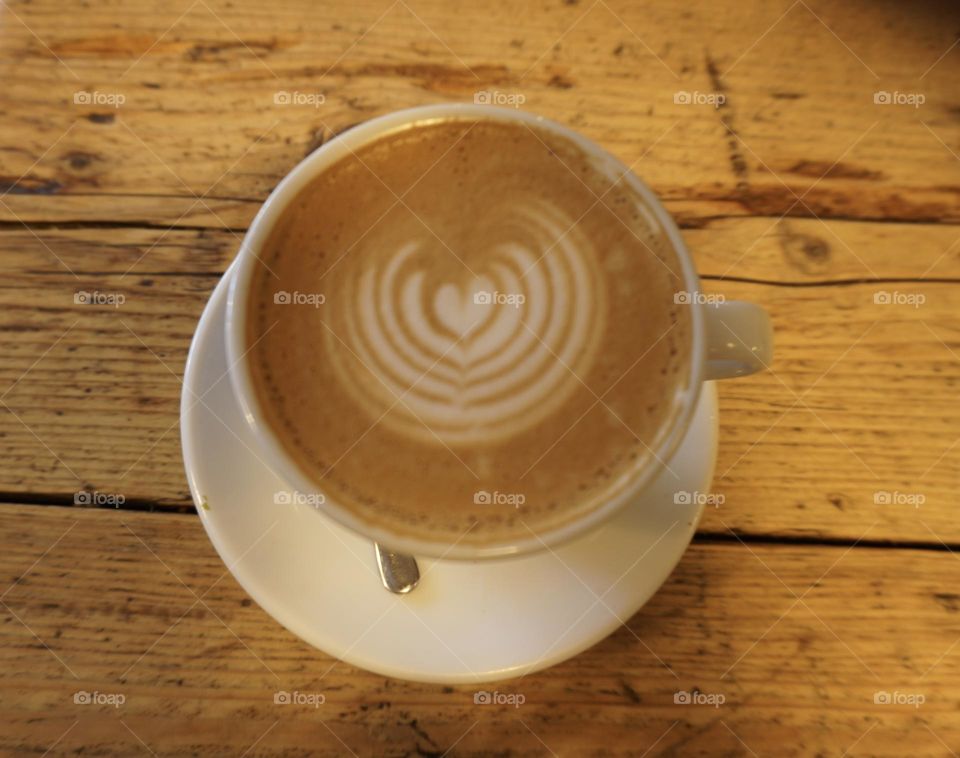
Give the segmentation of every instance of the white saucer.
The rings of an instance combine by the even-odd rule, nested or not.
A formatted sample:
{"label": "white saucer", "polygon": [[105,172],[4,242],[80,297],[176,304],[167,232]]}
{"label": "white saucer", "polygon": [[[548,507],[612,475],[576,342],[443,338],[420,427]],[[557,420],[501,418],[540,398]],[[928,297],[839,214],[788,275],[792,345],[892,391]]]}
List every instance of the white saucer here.
{"label": "white saucer", "polygon": [[656,479],[643,498],[592,533],[553,550],[519,558],[478,562],[420,560],[421,584],[409,595],[395,596],[381,587],[372,545],[306,505],[275,505],[273,493],[289,489],[262,461],[230,386],[223,338],[228,271],[212,295],[200,321],[188,356],[181,407],[181,428],[185,466],[193,498],[210,539],[235,578],[256,602],[288,629],[330,655],[365,669],[398,678],[443,683],[483,682],[517,676],[556,664],[597,643],[630,618],[656,591],[676,565],[692,537],[704,506],[674,503],[675,491],[707,493],[713,473],[717,440],[717,398],[713,383],[705,384],[690,430],[669,465],[679,478],[667,472]]}

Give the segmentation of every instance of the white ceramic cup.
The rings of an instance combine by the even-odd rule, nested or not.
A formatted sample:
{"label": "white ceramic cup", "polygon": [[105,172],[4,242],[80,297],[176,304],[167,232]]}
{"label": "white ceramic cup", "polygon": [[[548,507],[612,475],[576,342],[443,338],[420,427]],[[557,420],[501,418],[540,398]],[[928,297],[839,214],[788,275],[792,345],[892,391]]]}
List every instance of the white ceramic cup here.
{"label": "white ceramic cup", "polygon": [[[323,145],[303,160],[276,187],[253,220],[235,261],[229,290],[226,321],[226,343],[231,383],[246,419],[260,445],[261,458],[296,492],[324,495],[315,499],[323,513],[350,529],[397,552],[452,559],[474,559],[521,554],[547,548],[587,532],[630,503],[636,503],[686,434],[704,381],[748,375],[769,366],[772,358],[772,331],[766,311],[752,303],[733,301],[706,304],[701,302],[699,279],[677,226],[652,191],[623,164],[590,140],[556,123],[519,110],[464,104],[444,104],[407,109],[369,120]],[[279,216],[309,182],[339,160],[390,133],[426,123],[460,118],[517,122],[553,132],[574,143],[613,176],[623,176],[643,199],[648,218],[655,222],[672,245],[682,270],[684,285],[679,302],[689,301],[692,318],[690,370],[673,424],[662,431],[651,448],[654,454],[617,496],[573,522],[506,544],[480,545],[442,542],[396,534],[363,521],[324,492],[321,483],[314,482],[288,455],[261,412],[246,358],[247,307],[252,277],[260,251]]]}

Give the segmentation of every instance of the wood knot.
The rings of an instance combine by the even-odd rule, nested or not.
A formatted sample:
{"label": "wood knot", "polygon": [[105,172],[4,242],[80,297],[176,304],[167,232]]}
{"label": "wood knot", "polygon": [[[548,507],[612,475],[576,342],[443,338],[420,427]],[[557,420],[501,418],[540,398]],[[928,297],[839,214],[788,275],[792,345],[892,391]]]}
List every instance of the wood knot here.
{"label": "wood knot", "polygon": [[97,155],[81,151],[73,151],[64,155],[64,160],[66,160],[72,169],[81,170],[87,168],[93,161],[98,159]]}
{"label": "wood knot", "polygon": [[824,239],[810,234],[793,232],[788,229],[781,236],[781,245],[784,258],[789,265],[807,274],[819,274],[824,272],[828,267],[831,257],[831,247]]}

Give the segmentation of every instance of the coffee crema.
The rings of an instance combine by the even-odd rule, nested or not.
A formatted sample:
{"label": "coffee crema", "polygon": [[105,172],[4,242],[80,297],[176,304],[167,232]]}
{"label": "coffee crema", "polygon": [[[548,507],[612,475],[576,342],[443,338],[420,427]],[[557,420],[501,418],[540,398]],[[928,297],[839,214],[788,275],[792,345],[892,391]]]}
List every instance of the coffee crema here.
{"label": "coffee crema", "polygon": [[362,520],[393,533],[449,544],[485,545],[526,539],[579,518],[614,497],[644,465],[676,415],[689,379],[691,326],[689,307],[674,302],[684,283],[676,254],[629,179],[547,128],[493,120],[452,119],[418,124],[383,136],[339,160],[310,182],[281,214],[259,253],[249,301],[247,354],[259,407],[278,440],[318,490]]}

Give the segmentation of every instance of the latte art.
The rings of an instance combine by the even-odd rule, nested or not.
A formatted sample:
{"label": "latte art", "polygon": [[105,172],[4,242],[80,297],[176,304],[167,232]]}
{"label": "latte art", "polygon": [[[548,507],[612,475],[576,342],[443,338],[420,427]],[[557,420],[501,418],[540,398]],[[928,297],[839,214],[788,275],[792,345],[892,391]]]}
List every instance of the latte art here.
{"label": "latte art", "polygon": [[[324,338],[341,384],[373,420],[379,420],[403,435],[453,445],[491,443],[529,428],[565,403],[593,362],[605,325],[606,313],[601,276],[589,241],[560,210],[539,201],[521,209],[491,209],[495,218],[502,218],[501,238],[476,269],[459,262],[459,276],[454,281],[433,281],[435,249],[426,252],[418,241],[409,241],[392,253],[382,254],[380,265],[348,273],[350,289],[340,292]],[[524,231],[514,239],[506,238],[512,228]]]}
{"label": "latte art", "polygon": [[[504,545],[574,521],[609,501],[640,468],[656,463],[650,453],[677,413],[679,396],[689,378],[691,326],[688,308],[674,302],[680,266],[668,241],[618,163],[597,160],[568,138],[529,125],[478,119],[415,124],[362,145],[318,173],[282,211],[257,255],[264,264],[253,273],[248,310],[248,364],[261,420],[326,503],[390,535],[412,535],[440,545]],[[314,292],[313,304],[298,296]]]}

